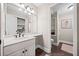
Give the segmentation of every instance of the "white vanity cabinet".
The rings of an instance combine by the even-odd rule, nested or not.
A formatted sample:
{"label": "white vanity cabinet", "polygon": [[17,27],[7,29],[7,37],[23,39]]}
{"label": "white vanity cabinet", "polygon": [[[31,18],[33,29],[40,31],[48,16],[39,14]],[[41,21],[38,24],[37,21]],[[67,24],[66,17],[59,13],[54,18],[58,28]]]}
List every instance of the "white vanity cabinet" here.
{"label": "white vanity cabinet", "polygon": [[8,55],[9,56],[24,56],[24,49],[16,51],[15,52]]}
{"label": "white vanity cabinet", "polygon": [[25,40],[21,42],[13,44],[6,46],[4,46],[4,56],[35,56],[35,38],[33,38],[29,40]]}

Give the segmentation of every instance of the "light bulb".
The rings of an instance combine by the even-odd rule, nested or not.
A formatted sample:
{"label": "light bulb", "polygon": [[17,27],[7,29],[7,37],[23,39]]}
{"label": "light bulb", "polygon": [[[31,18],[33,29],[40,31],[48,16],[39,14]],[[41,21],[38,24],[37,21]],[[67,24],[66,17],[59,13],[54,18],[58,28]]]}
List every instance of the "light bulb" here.
{"label": "light bulb", "polygon": [[19,5],[23,8],[25,8],[24,4]]}
{"label": "light bulb", "polygon": [[30,11],[30,7],[27,7],[27,11]]}
{"label": "light bulb", "polygon": [[73,6],[68,9],[72,10],[73,8]]}
{"label": "light bulb", "polygon": [[67,8],[70,10],[72,10],[74,6],[72,5],[71,5]]}
{"label": "light bulb", "polygon": [[34,13],[34,10],[32,10],[31,13]]}
{"label": "light bulb", "polygon": [[27,13],[26,9],[24,12]]}
{"label": "light bulb", "polygon": [[31,15],[31,13],[28,13],[28,15]]}
{"label": "light bulb", "polygon": [[17,10],[22,11],[22,9],[20,8]]}

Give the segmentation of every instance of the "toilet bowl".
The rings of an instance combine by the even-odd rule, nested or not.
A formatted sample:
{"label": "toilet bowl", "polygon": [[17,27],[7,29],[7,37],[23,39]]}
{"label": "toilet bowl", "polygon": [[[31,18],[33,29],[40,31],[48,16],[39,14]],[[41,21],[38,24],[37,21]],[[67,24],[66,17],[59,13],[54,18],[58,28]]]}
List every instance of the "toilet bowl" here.
{"label": "toilet bowl", "polygon": [[55,43],[54,42],[54,39],[51,39],[51,44]]}

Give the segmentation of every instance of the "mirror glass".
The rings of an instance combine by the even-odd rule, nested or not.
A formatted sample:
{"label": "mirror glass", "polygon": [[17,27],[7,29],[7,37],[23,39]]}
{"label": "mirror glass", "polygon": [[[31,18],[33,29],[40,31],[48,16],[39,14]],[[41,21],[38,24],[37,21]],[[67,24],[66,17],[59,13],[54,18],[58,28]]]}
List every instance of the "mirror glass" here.
{"label": "mirror glass", "polygon": [[[37,27],[38,29],[37,24],[37,10],[35,6],[30,3],[29,4],[23,3],[24,4],[17,3],[5,3],[5,35],[14,35],[20,33],[37,33]],[[17,5],[19,4],[20,6]],[[29,11],[28,9],[29,7]],[[23,7],[23,5],[24,5],[24,6]]]}
{"label": "mirror glass", "polygon": [[19,10],[19,7],[15,5],[8,3],[6,5],[6,11],[5,15],[6,19],[5,20],[5,35],[14,35],[20,33],[25,33],[26,32],[27,34],[28,30],[28,15],[21,10]]}
{"label": "mirror glass", "polygon": [[24,19],[17,17],[17,31],[16,31],[18,35],[19,32],[24,33],[25,31],[25,19]]}

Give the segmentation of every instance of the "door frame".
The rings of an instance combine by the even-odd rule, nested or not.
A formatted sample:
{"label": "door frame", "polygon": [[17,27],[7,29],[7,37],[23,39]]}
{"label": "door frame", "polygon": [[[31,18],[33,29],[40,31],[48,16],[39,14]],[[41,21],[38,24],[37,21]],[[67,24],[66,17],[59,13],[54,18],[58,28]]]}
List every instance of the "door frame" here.
{"label": "door frame", "polygon": [[[72,27],[73,25],[73,56],[77,56],[77,3],[74,3],[74,17],[72,25],[73,23]],[[59,34],[58,25],[58,21],[57,24],[57,31],[58,29],[57,34],[57,46],[59,43]],[[53,7],[53,3],[50,7],[50,8]],[[57,22],[58,20],[58,15],[57,17]],[[56,4],[55,3],[55,5],[56,5]]]}
{"label": "door frame", "polygon": [[73,27],[73,56],[77,56],[77,3],[74,3],[74,14]]}
{"label": "door frame", "polygon": [[[54,44],[57,46],[58,46],[59,42],[59,35],[58,24],[58,12],[56,10],[57,15],[56,26],[57,24],[56,29],[56,31],[57,43]],[[58,4],[56,2],[54,5],[53,3],[50,7],[50,13],[51,11],[51,7],[55,6],[56,5]],[[51,16],[51,13],[50,14]],[[51,19],[51,18],[50,17],[50,19]],[[50,23],[51,25],[51,22]],[[50,34],[51,34],[51,33],[50,32]]]}

